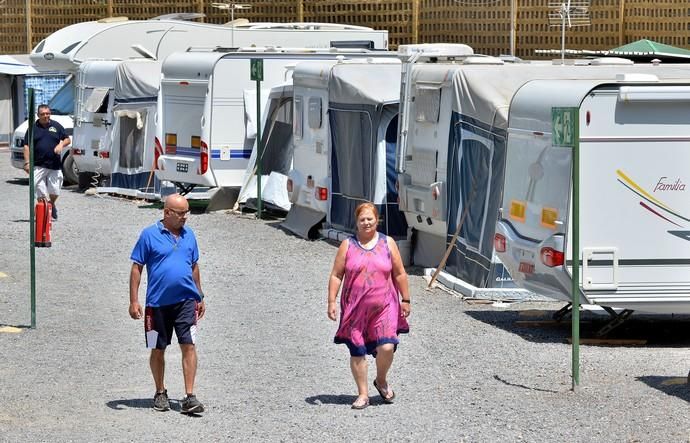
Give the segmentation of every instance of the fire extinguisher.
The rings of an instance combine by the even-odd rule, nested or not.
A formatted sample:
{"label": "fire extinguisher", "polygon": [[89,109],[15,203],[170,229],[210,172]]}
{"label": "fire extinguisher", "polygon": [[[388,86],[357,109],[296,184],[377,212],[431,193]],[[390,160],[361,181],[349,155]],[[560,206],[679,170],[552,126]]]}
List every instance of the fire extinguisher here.
{"label": "fire extinguisher", "polygon": [[35,247],[51,247],[50,231],[51,227],[51,216],[52,204],[45,200],[40,200],[36,203],[35,210]]}

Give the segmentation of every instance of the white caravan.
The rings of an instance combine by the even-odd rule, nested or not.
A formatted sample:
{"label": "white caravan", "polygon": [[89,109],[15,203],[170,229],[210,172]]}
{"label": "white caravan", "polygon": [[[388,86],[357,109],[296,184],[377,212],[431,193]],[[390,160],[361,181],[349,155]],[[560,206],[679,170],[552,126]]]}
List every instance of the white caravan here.
{"label": "white caravan", "polygon": [[510,277],[493,253],[493,235],[501,193],[503,167],[505,158],[505,127],[500,124],[500,114],[506,112],[511,98],[510,91],[502,86],[483,79],[484,74],[511,67],[498,58],[474,55],[469,47],[462,45],[428,45],[411,48],[402,46],[399,51],[403,60],[403,77],[398,158],[398,178],[400,206],[412,231],[412,261],[418,266],[437,267],[454,235],[460,229],[445,265],[441,282],[467,295],[485,295],[523,298],[525,291],[517,290]]}
{"label": "white caravan", "polygon": [[301,61],[334,59],[348,57],[373,57],[381,54],[354,50],[322,50],[279,48],[248,48],[243,50],[226,52],[215,50],[192,50],[173,54],[164,61],[159,100],[158,127],[159,141],[164,153],[158,159],[156,174],[159,179],[175,183],[185,193],[197,186],[219,188],[241,188],[255,140],[246,137],[245,116],[256,107],[255,100],[246,104],[247,91],[256,91],[256,82],[250,78],[250,65],[259,60],[263,63],[262,96],[268,96],[270,88],[284,82],[289,74],[289,67]]}
{"label": "white caravan", "polygon": [[[388,58],[340,61],[306,62],[298,64],[293,75],[295,112],[294,137],[294,161],[288,184],[288,192],[292,205],[283,226],[292,232],[307,238],[314,238],[319,234],[331,238],[340,238],[355,231],[354,208],[364,201],[376,203],[381,215],[382,231],[398,239],[407,238],[407,225],[397,206],[395,163],[401,66],[396,54],[389,54]],[[325,219],[324,229],[319,230],[321,222]]]}
{"label": "white caravan", "polygon": [[109,192],[143,198],[160,198],[160,183],[154,175],[156,156],[155,144],[156,126],[157,98],[159,89],[162,63],[154,60],[141,59],[122,61],[117,66],[113,91],[112,124],[108,129],[106,140],[110,155],[110,177],[105,188],[99,188],[99,192]]}
{"label": "white caravan", "polygon": [[[604,72],[595,80],[564,80],[560,78],[526,81],[515,92],[508,116],[508,143],[503,200],[495,240],[501,259],[521,286],[554,298],[571,301],[573,226],[572,149],[554,141],[569,136],[568,125],[562,125],[563,114],[553,108],[573,108],[578,119],[579,145],[579,219],[580,303],[601,305],[618,320],[635,310],[657,313],[690,313],[690,123],[690,67],[683,65],[632,67]],[[612,308],[624,309],[615,315]]]}
{"label": "white caravan", "polygon": [[110,152],[107,137],[108,128],[112,126],[113,122],[112,110],[114,97],[112,93],[115,83],[115,76],[117,67],[120,61],[114,60],[96,60],[83,62],[79,67],[77,73],[77,87],[75,99],[73,136],[71,148],[75,163],[79,171],[95,173],[94,183],[100,180],[98,176],[108,176],[110,172]]}

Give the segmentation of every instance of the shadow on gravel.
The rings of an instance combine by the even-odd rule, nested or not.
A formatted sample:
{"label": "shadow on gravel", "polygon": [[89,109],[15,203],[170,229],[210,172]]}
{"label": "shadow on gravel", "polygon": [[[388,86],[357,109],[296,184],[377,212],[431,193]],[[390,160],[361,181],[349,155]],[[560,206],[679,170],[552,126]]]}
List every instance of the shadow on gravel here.
{"label": "shadow on gravel", "polygon": [[331,404],[336,405],[350,405],[356,400],[357,396],[353,395],[335,395],[323,394],[305,398],[305,400],[308,404],[313,405]]}
{"label": "shadow on gravel", "polygon": [[27,186],[29,185],[29,180],[27,176],[26,178],[13,178],[5,181],[7,183],[12,185]]}
{"label": "shadow on gravel", "polygon": [[29,223],[30,220],[28,219],[14,219],[16,220],[12,220],[12,222],[17,223]]}
{"label": "shadow on gravel", "polygon": [[[140,398],[138,399],[123,399],[110,401],[105,404],[110,408],[116,410],[121,410],[129,408],[152,409],[152,400],[149,398]],[[173,406],[171,400],[171,407]]]}
{"label": "shadow on gravel", "polygon": [[[607,324],[609,320],[608,316],[594,314],[587,312],[581,312],[580,335],[581,339],[599,339],[609,341],[600,344],[606,346],[640,346],[640,344],[625,344],[631,340],[641,340],[646,342],[642,346],[671,347],[690,347],[690,318],[686,316],[657,315],[634,314],[631,318],[604,336],[598,336],[597,332]],[[559,322],[552,319],[553,310],[536,311],[504,310],[469,310],[464,313],[475,319],[515,334],[528,341],[538,343],[566,343],[571,336],[571,323],[569,318]],[[615,342],[620,339],[620,343]]]}
{"label": "shadow on gravel", "polygon": [[494,379],[508,386],[521,388],[524,389],[535,391],[551,393],[558,393],[558,391],[547,389],[546,389],[531,387],[521,384],[512,383],[503,379],[499,376],[498,375],[494,375]]}
{"label": "shadow on gravel", "polygon": [[651,376],[643,376],[635,378],[638,380],[653,388],[665,393],[665,394],[677,397],[690,403],[690,388],[688,385],[688,379],[685,377]]}

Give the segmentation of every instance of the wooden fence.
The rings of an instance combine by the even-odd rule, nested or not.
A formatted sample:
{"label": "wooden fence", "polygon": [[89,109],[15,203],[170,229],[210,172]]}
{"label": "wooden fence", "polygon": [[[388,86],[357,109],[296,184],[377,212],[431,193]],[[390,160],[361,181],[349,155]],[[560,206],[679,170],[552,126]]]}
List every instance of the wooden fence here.
{"label": "wooden fence", "polygon": [[[283,22],[294,21],[347,23],[389,30],[390,47],[394,49],[400,44],[420,42],[459,42],[469,44],[478,53],[494,55],[510,53],[511,2],[515,11],[515,55],[532,58],[535,49],[560,49],[560,30],[548,24],[548,0],[240,0],[244,4],[252,4],[252,9],[235,10],[234,18],[246,18],[254,22]],[[177,12],[198,12],[206,14],[205,23],[224,23],[230,20],[228,11],[213,8],[207,0],[172,1],[101,0],[0,0],[0,54],[28,53],[38,42],[53,32],[69,24],[112,16],[126,16],[132,19],[144,19]],[[566,47],[574,49],[610,49],[642,38],[646,38],[685,48],[690,47],[690,6],[683,0],[592,0],[590,27],[567,29]]]}

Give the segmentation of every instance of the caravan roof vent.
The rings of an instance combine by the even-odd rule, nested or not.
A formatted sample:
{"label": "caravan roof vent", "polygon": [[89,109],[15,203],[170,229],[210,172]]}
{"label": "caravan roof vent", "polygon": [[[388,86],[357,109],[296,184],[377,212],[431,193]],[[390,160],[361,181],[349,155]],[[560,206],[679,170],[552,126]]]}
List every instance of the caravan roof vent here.
{"label": "caravan roof vent", "polygon": [[659,78],[655,75],[651,74],[637,73],[627,73],[623,74],[616,74],[616,82],[627,83],[642,83],[659,82]]}
{"label": "caravan roof vent", "polygon": [[633,61],[629,59],[617,57],[603,57],[599,58],[595,58],[591,60],[589,64],[593,66],[621,65],[634,65]]}
{"label": "caravan roof vent", "polygon": [[504,61],[498,58],[489,56],[473,56],[465,58],[462,62],[462,64],[481,65],[503,65]]}

